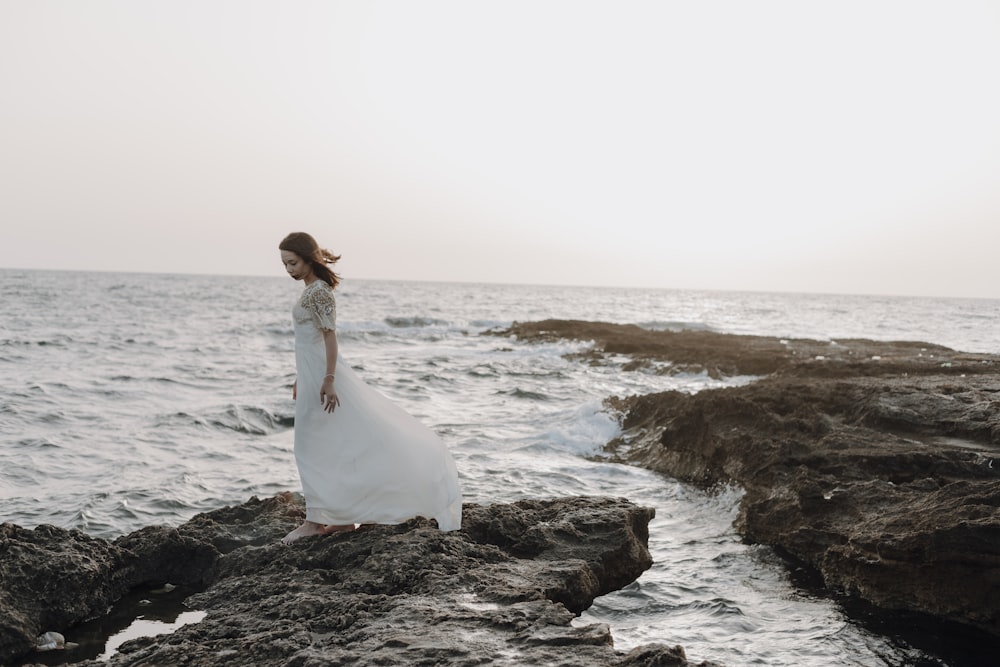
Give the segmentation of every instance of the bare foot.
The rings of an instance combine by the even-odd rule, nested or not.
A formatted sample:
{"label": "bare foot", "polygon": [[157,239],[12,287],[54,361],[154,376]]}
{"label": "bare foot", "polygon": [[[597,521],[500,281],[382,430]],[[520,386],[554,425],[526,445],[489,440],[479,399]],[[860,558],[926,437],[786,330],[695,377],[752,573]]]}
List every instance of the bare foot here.
{"label": "bare foot", "polygon": [[310,521],[306,521],[281,539],[281,543],[288,545],[302,538],[314,535],[319,535],[325,533],[323,525]]}
{"label": "bare foot", "polygon": [[343,532],[347,532],[355,530],[355,524],[347,524],[345,525],[327,525],[323,530],[323,534],[330,534]]}

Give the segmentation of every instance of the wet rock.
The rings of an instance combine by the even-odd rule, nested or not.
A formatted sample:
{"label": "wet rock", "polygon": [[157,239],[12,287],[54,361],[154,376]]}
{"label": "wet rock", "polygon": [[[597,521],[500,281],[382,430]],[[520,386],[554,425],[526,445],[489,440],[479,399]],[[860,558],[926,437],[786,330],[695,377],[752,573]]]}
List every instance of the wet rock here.
{"label": "wet rock", "polygon": [[[608,626],[599,624],[577,627],[570,622],[597,597],[631,582],[650,566],[647,525],[654,511],[613,498],[568,498],[489,506],[466,504],[462,531],[444,533],[422,518],[397,526],[372,526],[349,533],[303,539],[288,547],[277,540],[301,519],[302,507],[296,498],[286,495],[200,515],[176,529],[147,528],[103,546],[126,563],[126,580],[153,583],[151,572],[158,569],[172,581],[200,582],[205,588],[187,603],[208,613],[204,619],[168,635],[127,641],[110,663],[84,662],[80,665],[187,664],[210,665],[352,665],[417,664],[686,665],[682,650],[652,646],[645,654],[625,654],[615,651]],[[4,609],[16,609],[18,603],[7,596]],[[60,628],[70,639],[73,631]]]}
{"label": "wet rock", "polygon": [[45,632],[61,630],[84,619],[104,613],[129,587],[127,575],[128,554],[106,541],[90,537],[79,531],[68,531],[50,526],[40,526],[32,531],[7,523],[0,525],[0,664],[6,664],[11,657],[34,651],[37,636]]}
{"label": "wet rock", "polygon": [[595,364],[615,355],[628,355],[631,359],[622,370],[637,370],[649,367],[651,361],[666,362],[663,373],[705,372],[714,377],[784,373],[798,373],[813,377],[841,377],[929,374],[952,376],[975,374],[996,375],[1000,368],[1000,359],[993,355],[957,352],[946,347],[922,342],[899,341],[887,342],[858,339],[823,341],[726,334],[709,331],[653,331],[633,325],[573,320],[545,320],[534,322],[515,323],[507,329],[491,331],[492,335],[513,336],[526,341],[547,341],[564,339],[594,342],[590,350],[576,355]]}
{"label": "wet rock", "polygon": [[[691,396],[673,393],[630,398],[618,405],[626,410],[626,433],[618,453],[628,460],[704,486],[735,482],[746,489],[736,527],[747,540],[774,545],[819,570],[827,586],[857,596],[888,609],[924,612],[1000,634],[1000,450],[996,443],[996,412],[955,407],[951,400],[942,399],[938,385],[952,380],[931,377],[881,380],[877,388],[868,380],[854,382],[774,377],[746,387],[704,392]],[[919,389],[926,399],[905,430],[897,420],[889,430],[877,414],[893,410],[895,396],[911,404]],[[960,401],[973,406],[995,400],[985,377],[968,378]]]}
{"label": "wet rock", "polygon": [[[653,644],[635,648],[614,665],[618,667],[682,667],[689,664],[686,659],[686,655],[683,647],[676,645],[672,647],[659,644]],[[716,663],[706,662],[700,662],[698,667],[718,667]]]}
{"label": "wet rock", "polygon": [[721,374],[769,374],[747,386],[703,391],[693,395],[672,392],[608,400],[622,414],[624,434],[608,447],[619,458],[705,487],[734,483],[746,489],[735,528],[749,541],[769,544],[815,569],[829,589],[861,598],[882,608],[930,615],[1000,636],[1000,356],[959,352],[924,343],[845,340],[836,343],[698,332],[652,332],[622,325],[550,321],[517,325],[506,333],[533,340],[561,337],[595,341],[592,354],[628,353],[639,359],[716,369]]}

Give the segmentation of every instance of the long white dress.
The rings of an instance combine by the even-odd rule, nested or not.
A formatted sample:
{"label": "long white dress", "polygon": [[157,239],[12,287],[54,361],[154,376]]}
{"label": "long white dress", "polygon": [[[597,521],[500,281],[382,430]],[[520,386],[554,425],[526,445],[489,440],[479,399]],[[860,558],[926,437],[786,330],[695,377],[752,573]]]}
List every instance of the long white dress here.
{"label": "long white dress", "polygon": [[338,354],[335,385],[340,404],[331,415],[321,406],[320,389],[327,366],[322,330],[336,330],[336,305],[332,288],[320,279],[307,286],[293,308],[297,377],[297,396],[295,410],[294,451],[306,501],[308,521],[329,525],[371,523],[396,524],[417,516],[435,518],[441,530],[449,531],[461,528],[462,497],[455,464],[444,442],[431,430],[381,394],[365,384]]}

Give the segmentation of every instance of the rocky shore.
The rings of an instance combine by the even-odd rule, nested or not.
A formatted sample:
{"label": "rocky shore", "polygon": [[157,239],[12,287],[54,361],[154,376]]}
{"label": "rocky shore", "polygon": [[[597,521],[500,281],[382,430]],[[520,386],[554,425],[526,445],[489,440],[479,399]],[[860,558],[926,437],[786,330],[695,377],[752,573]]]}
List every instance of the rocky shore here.
{"label": "rocky shore", "polygon": [[605,363],[614,355],[629,355],[625,369],[662,373],[704,372],[715,377],[748,375],[761,376],[745,386],[703,391],[693,395],[676,392],[612,398],[607,403],[621,412],[624,435],[607,446],[611,456],[705,487],[734,483],[746,490],[735,527],[748,542],[767,544],[812,570],[830,593],[863,600],[889,612],[904,612],[949,622],[1000,641],[1000,356],[959,352],[926,343],[859,340],[818,341],[730,335],[701,331],[648,331],[631,325],[549,320],[515,325],[501,334],[531,341],[570,339],[594,341],[592,349],[576,356],[589,363]]}
{"label": "rocky shore", "polygon": [[198,589],[185,603],[206,612],[204,619],[165,635],[129,640],[109,662],[83,660],[72,664],[94,667],[101,665],[233,665],[317,667],[339,665],[688,665],[681,647],[646,645],[627,653],[615,651],[610,630],[605,624],[573,625],[572,620],[597,597],[627,585],[649,567],[648,524],[654,512],[623,499],[578,497],[487,506],[465,504],[462,530],[443,534],[431,521],[417,519],[401,525],[367,527],[348,533],[304,539],[288,547],[277,541],[305,515],[299,496],[285,494],[196,516],[178,528],[151,526],[111,542],[49,526],[29,530],[10,524],[0,525],[0,665],[33,653],[37,635],[58,630],[71,642],[76,623],[104,613],[115,600],[136,587],[169,583]]}

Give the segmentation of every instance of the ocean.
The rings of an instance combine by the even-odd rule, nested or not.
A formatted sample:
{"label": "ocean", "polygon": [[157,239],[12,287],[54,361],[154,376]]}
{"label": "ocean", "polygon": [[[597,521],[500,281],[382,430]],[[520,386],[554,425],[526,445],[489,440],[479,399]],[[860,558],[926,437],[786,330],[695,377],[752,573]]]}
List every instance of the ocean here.
{"label": "ocean", "polygon": [[[728,665],[961,665],[948,648],[916,647],[899,634],[878,632],[848,617],[838,603],[795,586],[783,561],[768,547],[743,544],[731,525],[741,496],[738,488],[710,494],[653,472],[600,460],[601,447],[619,432],[617,420],[603,408],[604,398],[672,389],[688,392],[754,381],[750,376],[717,380],[704,375],[663,376],[650,371],[624,371],[625,357],[595,365],[566,357],[587,348],[585,341],[532,344],[484,333],[520,321],[565,318],[631,323],[654,329],[693,329],[827,340],[852,337],[933,342],[966,351],[1000,353],[1000,300],[989,300],[350,280],[338,288],[338,329],[342,356],[371,384],[437,431],[453,451],[468,502],[488,503],[567,495],[614,495],[657,508],[649,539],[655,565],[627,589],[602,597],[577,622],[610,624],[618,650],[653,641],[684,645],[690,661],[713,660]],[[150,524],[178,525],[199,512],[300,488],[292,452],[294,360],[291,306],[303,286],[287,278],[1,270],[0,275],[0,520],[31,527],[46,523],[110,539]]]}

